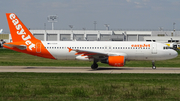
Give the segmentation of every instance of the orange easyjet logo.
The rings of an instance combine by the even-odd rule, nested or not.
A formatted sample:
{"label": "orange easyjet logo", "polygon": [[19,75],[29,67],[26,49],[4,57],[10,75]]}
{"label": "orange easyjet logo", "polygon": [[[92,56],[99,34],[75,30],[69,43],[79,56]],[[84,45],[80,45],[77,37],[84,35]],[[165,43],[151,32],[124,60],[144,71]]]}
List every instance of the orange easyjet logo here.
{"label": "orange easyjet logo", "polygon": [[141,47],[139,48],[144,47],[150,47],[150,44],[132,44],[131,47]]}
{"label": "orange easyjet logo", "polygon": [[30,41],[31,37],[30,35],[26,35],[26,33],[23,28],[20,22],[16,16],[16,15],[12,13],[12,14],[9,15],[9,17],[14,25],[17,31],[17,33],[16,31],[17,35],[21,35],[22,40],[24,40],[26,45],[28,46],[31,51],[33,47],[34,48],[35,48],[35,44]]}

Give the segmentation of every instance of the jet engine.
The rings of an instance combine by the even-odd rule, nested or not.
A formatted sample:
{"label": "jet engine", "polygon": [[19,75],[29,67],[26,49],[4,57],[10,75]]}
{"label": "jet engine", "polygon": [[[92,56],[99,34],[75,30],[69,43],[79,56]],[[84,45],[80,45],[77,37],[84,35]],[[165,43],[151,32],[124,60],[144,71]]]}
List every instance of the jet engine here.
{"label": "jet engine", "polygon": [[103,60],[100,62],[105,63],[106,63],[112,66],[119,67],[121,67],[125,65],[125,57],[123,56],[109,56],[108,59]]}

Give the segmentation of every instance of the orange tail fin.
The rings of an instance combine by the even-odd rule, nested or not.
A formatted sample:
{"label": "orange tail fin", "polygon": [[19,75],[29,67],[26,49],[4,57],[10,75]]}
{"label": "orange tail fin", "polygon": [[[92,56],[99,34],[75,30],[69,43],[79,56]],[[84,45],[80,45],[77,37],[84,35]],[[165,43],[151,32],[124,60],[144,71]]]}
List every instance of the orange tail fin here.
{"label": "orange tail fin", "polygon": [[7,43],[3,44],[3,47],[20,52],[26,53],[29,54],[38,56],[48,58],[55,59],[51,54],[45,47],[41,41],[41,40],[36,39],[26,27],[14,13],[8,13],[6,14],[8,22],[11,35],[12,39],[13,42],[9,43]]}
{"label": "orange tail fin", "polygon": [[32,50],[34,48],[35,50],[35,45],[34,41],[41,41],[37,39],[36,39],[26,27],[14,13],[8,13],[6,14],[8,22],[11,35],[13,43],[16,42],[21,42],[22,44],[27,46],[29,50]]}
{"label": "orange tail fin", "polygon": [[11,35],[13,42],[17,42],[22,41],[32,40],[36,39],[37,40],[26,27],[14,13],[6,13],[7,18],[10,30]]}

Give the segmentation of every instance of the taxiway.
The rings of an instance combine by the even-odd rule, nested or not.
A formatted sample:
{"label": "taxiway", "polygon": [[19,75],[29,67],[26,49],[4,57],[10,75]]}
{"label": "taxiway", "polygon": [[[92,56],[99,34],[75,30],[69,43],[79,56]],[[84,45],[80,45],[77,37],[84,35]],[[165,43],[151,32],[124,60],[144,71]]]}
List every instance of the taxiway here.
{"label": "taxiway", "polygon": [[156,67],[158,68],[154,70],[150,67],[123,67],[119,68],[109,67],[101,67],[96,70],[93,70],[89,67],[58,67],[42,66],[0,66],[0,72],[27,72],[44,73],[168,73],[175,74],[180,73],[180,68],[168,67]]}

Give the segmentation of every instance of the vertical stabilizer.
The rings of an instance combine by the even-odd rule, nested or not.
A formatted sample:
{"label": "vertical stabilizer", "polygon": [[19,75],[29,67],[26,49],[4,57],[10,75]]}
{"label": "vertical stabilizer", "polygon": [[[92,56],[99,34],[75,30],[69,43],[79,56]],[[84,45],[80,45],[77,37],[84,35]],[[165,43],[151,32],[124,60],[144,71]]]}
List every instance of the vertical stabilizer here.
{"label": "vertical stabilizer", "polygon": [[6,15],[10,31],[12,39],[13,42],[9,43],[5,43],[3,46],[3,47],[20,52],[21,52],[37,56],[48,58],[55,59],[45,47],[41,41],[41,40],[36,39],[26,27],[14,13],[6,13]]}
{"label": "vertical stabilizer", "polygon": [[25,41],[30,40],[37,40],[26,27],[19,19],[14,13],[6,13],[6,15],[8,22],[9,27],[12,39],[13,42]]}

